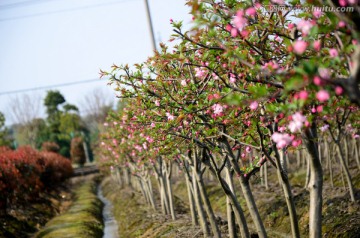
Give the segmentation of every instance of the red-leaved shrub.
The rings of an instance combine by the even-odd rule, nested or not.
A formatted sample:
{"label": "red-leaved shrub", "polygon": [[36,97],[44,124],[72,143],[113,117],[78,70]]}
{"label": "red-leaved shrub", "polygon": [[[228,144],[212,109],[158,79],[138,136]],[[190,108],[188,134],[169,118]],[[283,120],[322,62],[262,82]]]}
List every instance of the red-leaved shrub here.
{"label": "red-leaved shrub", "polygon": [[71,161],[53,152],[39,152],[28,146],[23,147],[20,147],[16,150],[12,150],[8,148],[0,147],[0,208],[5,209],[8,203],[24,202],[38,197],[39,192],[43,190],[45,186],[54,186],[68,178],[72,173]]}

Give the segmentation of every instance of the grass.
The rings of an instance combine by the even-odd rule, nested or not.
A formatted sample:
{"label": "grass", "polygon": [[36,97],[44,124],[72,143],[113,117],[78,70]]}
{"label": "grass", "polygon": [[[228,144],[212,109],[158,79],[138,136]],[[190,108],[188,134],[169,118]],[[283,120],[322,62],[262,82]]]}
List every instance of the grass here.
{"label": "grass", "polygon": [[103,236],[102,207],[103,205],[96,195],[96,182],[93,180],[89,180],[80,185],[75,191],[75,199],[68,211],[50,220],[42,230],[35,235],[36,238],[56,238],[60,237],[65,238],[69,237],[86,238],[91,237],[95,238]]}

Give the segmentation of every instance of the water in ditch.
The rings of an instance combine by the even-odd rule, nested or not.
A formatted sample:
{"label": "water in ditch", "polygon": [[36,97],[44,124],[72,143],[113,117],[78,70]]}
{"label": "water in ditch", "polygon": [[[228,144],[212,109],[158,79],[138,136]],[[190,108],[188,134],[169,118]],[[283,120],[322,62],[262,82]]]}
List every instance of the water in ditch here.
{"label": "water in ditch", "polygon": [[98,198],[104,203],[103,212],[104,232],[103,238],[119,238],[118,231],[118,226],[116,221],[112,213],[113,207],[112,203],[106,198],[103,195],[101,188],[101,186],[98,186],[98,190],[97,194]]}

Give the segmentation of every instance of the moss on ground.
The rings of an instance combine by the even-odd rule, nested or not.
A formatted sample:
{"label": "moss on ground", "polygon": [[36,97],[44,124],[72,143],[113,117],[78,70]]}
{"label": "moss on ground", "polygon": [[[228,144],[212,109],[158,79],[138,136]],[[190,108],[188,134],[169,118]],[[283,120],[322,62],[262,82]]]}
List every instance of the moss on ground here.
{"label": "moss on ground", "polygon": [[63,214],[56,217],[49,221],[43,229],[34,236],[37,238],[56,238],[60,237],[65,238],[70,237],[83,238],[94,237],[92,238],[103,237],[102,209],[103,205],[96,195],[96,182],[93,180],[89,180],[80,185],[75,191],[75,199],[68,211]]}

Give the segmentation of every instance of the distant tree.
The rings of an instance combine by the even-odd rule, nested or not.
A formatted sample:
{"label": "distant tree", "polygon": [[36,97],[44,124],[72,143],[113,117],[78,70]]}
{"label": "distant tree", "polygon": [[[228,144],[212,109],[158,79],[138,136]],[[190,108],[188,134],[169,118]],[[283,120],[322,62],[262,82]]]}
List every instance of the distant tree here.
{"label": "distant tree", "polygon": [[85,137],[90,139],[86,141],[90,144],[91,149],[89,152],[91,158],[92,156],[91,150],[92,151],[98,146],[98,142],[99,134],[103,128],[103,124],[108,114],[114,107],[112,98],[110,94],[101,89],[97,88],[86,95],[84,99],[81,104],[81,111],[83,116],[83,120],[85,125],[88,130]]}
{"label": "distant tree", "polygon": [[36,94],[23,94],[20,96],[18,95],[14,97],[11,97],[9,103],[9,109],[12,121],[17,124],[25,125],[31,122],[36,118],[40,118],[41,103],[41,99],[40,95]]}
{"label": "distant tree", "polygon": [[79,164],[77,165],[83,166],[86,161],[86,154],[84,148],[84,141],[82,137],[76,137],[71,140],[71,159],[74,164]]}
{"label": "distant tree", "polygon": [[67,103],[63,95],[58,91],[48,91],[48,92],[44,100],[44,104],[46,108],[47,115],[48,135],[47,141],[54,142],[58,144],[60,148],[59,153],[66,157],[70,157],[70,144],[73,137],[86,134],[87,130],[83,123],[81,118],[78,113],[79,111],[76,105]]}
{"label": "distant tree", "polygon": [[52,90],[48,91],[46,96],[44,100],[44,105],[46,106],[48,117],[54,116],[58,111],[59,113],[59,106],[64,103],[65,103],[65,99],[63,95],[58,91],[50,91]]}
{"label": "distant tree", "polygon": [[36,142],[39,133],[39,129],[37,121],[40,116],[41,102],[41,97],[37,94],[24,94],[20,96],[19,95],[12,97],[9,103],[9,109],[11,118],[14,123],[12,127],[13,135],[18,145],[29,145],[34,148],[39,148]]}
{"label": "distant tree", "polygon": [[11,146],[11,140],[9,139],[9,135],[8,130],[5,126],[5,118],[3,114],[3,113],[0,112],[0,146]]}

